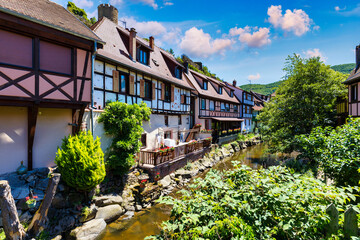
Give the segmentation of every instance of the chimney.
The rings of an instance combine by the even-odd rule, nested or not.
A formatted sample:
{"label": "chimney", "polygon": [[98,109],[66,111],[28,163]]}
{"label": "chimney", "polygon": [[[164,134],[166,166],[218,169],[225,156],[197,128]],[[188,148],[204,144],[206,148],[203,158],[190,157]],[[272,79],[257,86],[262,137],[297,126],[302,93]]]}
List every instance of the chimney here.
{"label": "chimney", "polygon": [[107,4],[100,4],[98,7],[98,20],[99,20],[103,17],[105,17],[109,19],[116,24],[118,24],[118,11],[114,6]]}
{"label": "chimney", "polygon": [[359,45],[355,47],[357,48],[355,50],[356,56],[356,69],[360,68],[359,67],[360,61],[360,45]]}
{"label": "chimney", "polygon": [[185,69],[185,73],[188,74],[189,64],[186,60],[183,65],[184,65]]}
{"label": "chimney", "polygon": [[235,88],[237,83],[236,80],[233,80],[233,85]]}
{"label": "chimney", "polygon": [[154,38],[155,37],[151,36],[149,38],[149,45],[151,49],[154,49]]}
{"label": "chimney", "polygon": [[134,62],[135,60],[136,62],[136,33],[137,33],[135,29],[136,28],[132,28],[130,29],[129,40],[129,52],[130,56]]}

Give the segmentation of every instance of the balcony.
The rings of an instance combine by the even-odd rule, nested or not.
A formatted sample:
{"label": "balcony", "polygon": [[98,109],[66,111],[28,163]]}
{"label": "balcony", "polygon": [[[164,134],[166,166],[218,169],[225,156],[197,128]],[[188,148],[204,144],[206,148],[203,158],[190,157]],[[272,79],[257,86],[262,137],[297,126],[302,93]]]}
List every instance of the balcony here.
{"label": "balcony", "polygon": [[160,149],[149,151],[151,150],[141,150],[138,156],[139,166],[149,165],[154,167],[165,163],[175,161],[181,158],[183,158],[192,153],[200,151],[206,148],[210,147],[212,139],[211,138],[207,138],[197,141],[194,140],[186,143],[181,143],[177,146],[172,148],[164,149]]}
{"label": "balcony", "polygon": [[220,111],[210,110],[200,110],[199,118],[200,117],[229,117],[238,118],[240,117],[240,113],[238,112]]}

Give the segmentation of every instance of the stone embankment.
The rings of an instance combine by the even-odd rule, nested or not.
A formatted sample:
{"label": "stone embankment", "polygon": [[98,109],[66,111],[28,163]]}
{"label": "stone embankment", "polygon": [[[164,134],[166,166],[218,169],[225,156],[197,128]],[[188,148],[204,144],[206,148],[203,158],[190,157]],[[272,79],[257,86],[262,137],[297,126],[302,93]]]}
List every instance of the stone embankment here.
{"label": "stone embankment", "polygon": [[[89,194],[78,192],[62,183],[60,183],[48,214],[50,220],[49,227],[45,230],[49,236],[53,236],[53,239],[72,239],[87,240],[96,239],[104,233],[107,224],[117,219],[121,216],[126,219],[132,217],[136,211],[140,211],[151,207],[157,198],[171,193],[174,188],[179,188],[185,185],[193,177],[211,167],[222,159],[230,156],[237,152],[250,146],[260,143],[259,139],[255,138],[249,141],[236,141],[222,146],[212,145],[211,150],[202,158],[195,161],[189,161],[185,167],[181,168],[157,181],[151,181],[148,174],[139,169],[135,169],[131,172],[121,178],[109,174],[103,183]],[[21,222],[26,225],[31,221],[33,215],[39,207],[48,183],[48,169],[38,169],[22,175],[18,175],[13,173],[0,176],[0,180],[8,180],[12,190],[12,194],[15,200]],[[35,208],[29,209],[26,203],[26,198],[29,194],[29,188],[33,188],[35,194],[39,199]],[[2,222],[0,217],[0,229],[2,226]]]}

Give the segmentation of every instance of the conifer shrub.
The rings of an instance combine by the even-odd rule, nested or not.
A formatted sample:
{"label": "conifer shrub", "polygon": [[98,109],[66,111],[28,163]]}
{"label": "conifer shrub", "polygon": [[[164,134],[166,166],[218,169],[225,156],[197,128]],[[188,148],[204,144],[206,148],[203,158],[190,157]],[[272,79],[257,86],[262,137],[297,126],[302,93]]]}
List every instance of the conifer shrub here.
{"label": "conifer shrub", "polygon": [[143,121],[147,121],[150,120],[151,109],[143,102],[139,105],[135,104],[130,105],[122,102],[112,102],[107,104],[106,108],[99,118],[99,122],[103,123],[105,132],[114,139],[111,144],[106,161],[106,167],[115,174],[121,175],[126,173],[135,163],[135,154],[140,151],[141,144],[140,139],[143,129]]}
{"label": "conifer shrub", "polygon": [[89,191],[104,180],[106,173],[105,169],[104,156],[102,149],[100,147],[100,140],[98,137],[94,141],[92,134],[89,132],[80,132],[78,135],[66,137],[63,140],[61,148],[58,149],[55,160],[63,179],[66,183],[68,185],[82,191]]}

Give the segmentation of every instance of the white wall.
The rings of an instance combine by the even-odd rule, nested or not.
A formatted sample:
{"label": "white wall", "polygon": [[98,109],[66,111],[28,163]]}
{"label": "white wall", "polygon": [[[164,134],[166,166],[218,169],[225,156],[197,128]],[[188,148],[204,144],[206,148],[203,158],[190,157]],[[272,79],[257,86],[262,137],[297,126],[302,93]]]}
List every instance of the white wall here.
{"label": "white wall", "polygon": [[21,107],[0,107],[0,170],[0,174],[14,171],[20,166],[20,162],[23,161],[25,166],[27,163],[27,108]]}
{"label": "white wall", "polygon": [[33,168],[48,167],[55,165],[54,161],[58,147],[61,147],[63,137],[71,135],[72,127],[68,124],[72,122],[72,110],[70,109],[40,108],[37,119],[34,142],[33,149]]}

